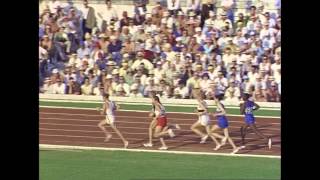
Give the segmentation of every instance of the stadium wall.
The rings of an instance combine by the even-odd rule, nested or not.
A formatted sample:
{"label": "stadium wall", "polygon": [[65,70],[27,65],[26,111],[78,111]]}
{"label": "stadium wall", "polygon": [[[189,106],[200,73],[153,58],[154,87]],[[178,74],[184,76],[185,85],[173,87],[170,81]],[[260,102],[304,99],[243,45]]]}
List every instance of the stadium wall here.
{"label": "stadium wall", "polygon": [[[80,95],[72,95],[52,94],[39,94],[39,100],[67,100],[88,101],[102,101],[102,97],[100,96]],[[162,97],[161,102],[165,104],[180,105],[196,105],[197,101],[194,99],[167,99],[163,98]],[[133,103],[138,103],[136,104],[150,102],[150,98],[139,98],[119,97],[111,97],[111,99],[118,102]],[[260,102],[258,103],[261,107],[274,108],[281,108],[281,103],[265,102]],[[227,106],[239,106],[239,103],[237,103],[225,101],[224,104]]]}

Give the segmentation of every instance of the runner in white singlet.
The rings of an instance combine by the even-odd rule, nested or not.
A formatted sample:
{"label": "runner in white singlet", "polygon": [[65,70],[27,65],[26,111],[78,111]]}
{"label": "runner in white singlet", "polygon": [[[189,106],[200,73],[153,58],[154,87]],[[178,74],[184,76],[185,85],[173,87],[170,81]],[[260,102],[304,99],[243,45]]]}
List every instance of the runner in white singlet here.
{"label": "runner in white singlet", "polygon": [[98,127],[105,133],[106,139],[105,137],[105,142],[109,141],[112,136],[111,133],[110,133],[106,130],[105,125],[109,124],[112,129],[113,129],[123,142],[124,144],[124,148],[127,148],[129,143],[128,142],[123,136],[122,134],[117,128],[115,124],[115,113],[114,115],[115,110],[119,109],[118,105],[114,102],[110,100],[109,99],[109,94],[106,94],[102,97],[104,98],[104,102],[103,109],[101,112],[102,115],[105,115],[105,119],[99,122]]}

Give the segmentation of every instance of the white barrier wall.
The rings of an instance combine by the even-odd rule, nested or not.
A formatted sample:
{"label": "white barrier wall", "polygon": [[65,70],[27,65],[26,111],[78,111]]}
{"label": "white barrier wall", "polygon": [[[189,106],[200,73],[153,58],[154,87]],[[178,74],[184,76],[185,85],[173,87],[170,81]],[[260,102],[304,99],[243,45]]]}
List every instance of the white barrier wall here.
{"label": "white barrier wall", "polygon": [[[70,100],[89,101],[102,101],[102,97],[100,96],[77,95],[71,95],[51,94],[39,94],[39,99],[42,100],[50,99],[51,100]],[[161,102],[165,104],[190,105],[196,105],[197,101],[194,99],[167,99],[161,98]],[[111,97],[111,99],[118,102],[135,103],[149,103],[152,101],[148,98],[139,98],[119,97]],[[281,103],[262,102],[258,102],[258,103],[261,107],[280,108],[281,108]],[[224,104],[227,106],[239,106],[239,103],[229,102],[225,101]]]}

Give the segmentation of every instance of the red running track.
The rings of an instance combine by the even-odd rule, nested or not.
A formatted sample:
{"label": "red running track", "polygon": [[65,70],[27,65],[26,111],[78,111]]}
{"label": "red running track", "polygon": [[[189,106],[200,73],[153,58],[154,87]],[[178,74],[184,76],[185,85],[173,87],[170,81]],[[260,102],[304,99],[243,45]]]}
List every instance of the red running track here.
{"label": "red running track", "polygon": [[[95,110],[72,109],[50,108],[40,108],[40,117],[39,132],[40,144],[67,145],[78,146],[103,147],[122,148],[123,144],[119,137],[114,133],[110,127],[107,127],[107,130],[112,132],[113,136],[109,142],[104,142],[105,135],[97,126],[98,122],[105,117],[101,115]],[[212,150],[216,145],[209,137],[206,144],[199,144],[201,138],[190,130],[190,126],[197,120],[197,116],[192,114],[172,113],[168,113],[168,120],[169,124],[179,124],[182,130],[176,130],[176,137],[172,138],[166,138],[166,142],[170,150],[180,151],[203,152],[213,152],[230,153],[232,149],[231,145],[227,144],[217,151]],[[150,148],[145,148],[142,144],[148,141],[148,128],[151,120],[148,116],[148,112],[132,112],[118,111],[116,114],[116,124],[118,128],[129,142],[129,148],[148,149],[153,149],[157,150],[160,146],[158,139],[154,139],[154,146]],[[256,118],[257,127],[266,135],[272,137],[273,143],[273,148],[269,150],[265,141],[256,136],[253,132],[249,131],[249,133],[246,137],[246,147],[238,152],[238,154],[273,155],[280,156],[281,148],[280,119],[276,118]],[[230,135],[238,147],[241,143],[240,132],[240,128],[243,123],[243,117],[228,116],[229,123]]]}

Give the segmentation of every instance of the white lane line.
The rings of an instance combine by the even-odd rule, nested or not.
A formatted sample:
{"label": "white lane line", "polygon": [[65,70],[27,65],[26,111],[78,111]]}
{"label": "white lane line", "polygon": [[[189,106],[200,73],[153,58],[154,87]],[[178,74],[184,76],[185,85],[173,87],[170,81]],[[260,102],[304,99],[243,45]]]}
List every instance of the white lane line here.
{"label": "white lane line", "polygon": [[[101,115],[84,114],[82,113],[78,114],[74,113],[71,114],[67,113],[54,113],[40,112],[40,117],[41,119],[41,115],[54,115],[71,116],[76,116],[93,117],[98,117],[102,118],[105,116]],[[148,117],[144,117],[130,116],[116,115],[116,119],[117,117],[121,118],[136,119],[146,119],[150,120],[152,118]],[[187,118],[179,118],[167,117],[171,120],[180,120],[185,121],[183,120],[190,121],[197,121],[197,118],[193,119]],[[230,122],[239,123],[243,123],[243,121],[242,119],[238,121],[231,120],[227,120]],[[273,123],[271,124],[279,125],[282,123]],[[262,119],[258,119],[259,122]]]}
{"label": "white lane line", "polygon": [[[44,108],[61,109],[69,109],[80,110],[78,109],[89,110],[96,111],[96,108],[88,108],[78,107],[76,108],[72,107],[68,107],[52,106],[39,106],[40,108]],[[276,119],[280,119],[280,117],[278,116],[257,116],[257,115],[254,117],[261,118],[265,118]],[[133,110],[126,110],[120,109],[119,112],[151,112],[149,111]],[[180,112],[167,112],[167,114],[193,114],[194,116],[194,113]],[[231,114],[227,114],[227,116],[242,117],[244,116],[242,115],[237,115]]]}
{"label": "white lane line", "polygon": [[[56,118],[42,118],[40,119],[44,119],[56,121],[69,121],[82,122],[80,121],[85,122],[99,122],[99,120],[84,120],[74,119]],[[147,126],[151,123],[149,122],[133,121],[122,121],[118,120],[114,122],[118,123],[119,121],[119,123],[136,124],[145,124]],[[280,131],[280,128],[273,128],[269,127],[264,129]],[[192,124],[181,123],[177,123],[180,125],[185,126],[191,126]],[[240,128],[240,126],[235,126],[229,125],[230,128]],[[233,122],[233,124],[237,123],[242,124],[241,122]],[[215,120],[213,123],[212,121],[212,124],[216,124]],[[62,123],[60,124],[64,124],[66,123]],[[196,122],[195,120],[194,122]],[[258,123],[257,125],[259,125]],[[229,122],[230,124],[230,121]]]}
{"label": "white lane line", "polygon": [[265,155],[244,154],[237,154],[219,153],[199,152],[179,151],[173,151],[169,150],[165,151],[157,150],[134,149],[113,148],[94,147],[80,146],[73,146],[59,145],[39,144],[39,149],[47,148],[51,148],[58,149],[56,148],[65,149],[71,149],[90,150],[96,150],[115,151],[119,151],[138,152],[144,152],[163,153],[183,154],[198,155],[211,155],[222,156],[241,157],[255,157],[268,158],[272,158],[281,159],[281,156]]}
{"label": "white lane line", "polygon": [[[47,123],[40,123],[40,125],[43,124],[41,125],[50,126],[59,126],[63,127],[61,129],[66,126],[77,127],[81,126],[81,127],[85,126],[83,127],[97,128],[97,126],[87,125],[79,125],[67,124],[63,124]],[[122,126],[118,128],[121,129],[131,129],[140,130],[146,132],[148,132],[148,128],[142,128],[132,127]],[[179,132],[192,133],[192,131],[190,130],[178,130]],[[232,128],[231,130],[230,128],[230,133],[239,132],[235,130],[233,132],[233,129],[239,129],[237,128]],[[265,135],[272,136],[276,134],[272,134],[264,132]],[[249,132],[248,135],[249,136],[250,134],[254,134],[255,133]],[[131,132],[127,132],[125,133],[132,134]],[[220,133],[222,133],[221,130]],[[79,130],[82,131],[84,130]],[[253,138],[256,139],[258,138]],[[184,134],[183,136],[185,136]],[[233,136],[232,138],[234,138]],[[219,131],[218,132],[219,134]]]}
{"label": "white lane line", "polygon": [[[51,131],[68,132],[72,132],[89,133],[101,133],[101,131],[95,130],[96,131],[83,130],[79,130],[63,129],[46,128],[39,128],[40,130],[47,131]],[[145,135],[145,137],[148,137],[148,132],[146,131],[142,132],[144,133],[138,132],[133,132],[135,133],[130,132],[122,131],[124,134],[141,135]],[[176,137],[178,138],[182,137],[193,138],[197,138],[197,136],[195,135],[180,135]],[[256,138],[248,138],[250,137],[246,138],[246,140],[259,140]],[[241,138],[234,136],[233,135],[232,139],[241,139]],[[190,132],[192,131],[187,131]],[[180,132],[179,130],[178,132]],[[250,135],[249,133],[248,135]]]}

